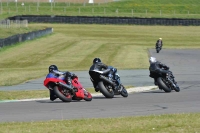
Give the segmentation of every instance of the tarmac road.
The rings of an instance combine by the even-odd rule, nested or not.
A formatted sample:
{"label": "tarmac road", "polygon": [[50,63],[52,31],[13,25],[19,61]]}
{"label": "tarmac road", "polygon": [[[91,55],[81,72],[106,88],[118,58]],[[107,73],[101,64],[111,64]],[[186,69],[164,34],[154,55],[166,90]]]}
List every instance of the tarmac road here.
{"label": "tarmac road", "polygon": [[[158,114],[179,113],[200,112],[200,90],[199,88],[200,84],[199,80],[200,72],[199,68],[200,68],[200,49],[192,50],[184,50],[162,49],[158,55],[154,49],[149,51],[150,55],[154,56],[160,61],[165,64],[169,66],[171,70],[174,74],[176,78],[175,79],[178,83],[181,89],[181,92],[176,92],[166,93],[160,90],[152,90],[152,91],[129,94],[128,98],[124,98],[120,96],[116,96],[115,98],[111,99],[107,99],[102,96],[94,97],[91,102],[87,102],[83,101],[79,102],[64,103],[58,100],[53,102],[46,100],[41,100],[25,102],[20,102],[0,103],[0,122],[19,121],[41,121],[57,119],[70,119],[91,118],[95,118],[127,116],[144,115]],[[119,73],[123,81],[124,85],[144,86],[149,85],[153,85],[153,79],[148,77],[149,74],[148,70],[120,70]],[[88,75],[84,72],[80,72],[76,75],[79,75],[81,82],[87,79],[81,79]],[[41,84],[40,79],[36,82],[32,81],[25,85]],[[29,86],[24,88],[31,89],[36,89]],[[81,73],[85,73],[82,76]],[[1,87],[2,90],[5,87]],[[36,88],[40,90],[40,87]],[[90,81],[85,81],[86,83]],[[88,87],[92,86],[90,84]],[[17,86],[14,87],[18,88]]]}

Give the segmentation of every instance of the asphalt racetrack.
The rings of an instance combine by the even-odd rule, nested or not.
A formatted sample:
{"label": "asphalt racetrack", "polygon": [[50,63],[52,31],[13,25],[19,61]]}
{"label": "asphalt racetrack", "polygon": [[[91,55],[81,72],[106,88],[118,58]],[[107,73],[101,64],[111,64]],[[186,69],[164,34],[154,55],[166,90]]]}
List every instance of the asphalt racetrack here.
{"label": "asphalt racetrack", "polygon": [[[97,118],[114,117],[144,115],[160,114],[179,113],[200,112],[200,83],[199,79],[200,73],[200,49],[192,50],[185,50],[163,49],[158,53],[153,49],[149,50],[149,55],[156,57],[160,61],[165,64],[169,66],[171,71],[174,73],[175,79],[178,83],[182,91],[178,92],[173,91],[170,93],[166,93],[160,90],[151,90],[151,91],[129,94],[128,98],[124,98],[120,96],[116,96],[115,98],[111,99],[107,99],[103,96],[93,97],[93,100],[90,102],[82,101],[78,102],[74,101],[70,103],[64,103],[59,100],[52,102],[49,100],[42,100],[22,102],[16,102],[0,103],[0,122],[23,121],[39,121],[54,120],[69,119],[92,118]],[[148,70],[119,70],[119,74],[124,85],[143,86],[148,86],[153,85],[153,79],[150,78]],[[44,89],[43,85],[43,78],[35,80],[23,84],[9,87],[0,87],[0,90],[9,90]],[[93,87],[88,77],[88,72],[76,72],[80,79],[80,80],[85,87]]]}

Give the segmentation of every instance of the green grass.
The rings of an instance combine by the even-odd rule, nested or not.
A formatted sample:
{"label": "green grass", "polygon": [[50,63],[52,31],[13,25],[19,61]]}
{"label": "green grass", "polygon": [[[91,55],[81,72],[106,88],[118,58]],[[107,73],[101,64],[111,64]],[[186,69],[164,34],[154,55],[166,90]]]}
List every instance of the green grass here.
{"label": "green grass", "polygon": [[148,58],[148,48],[154,48],[155,42],[159,37],[163,37],[164,47],[162,48],[200,48],[200,35],[199,33],[200,27],[196,26],[180,27],[182,26],[151,26],[111,25],[84,25],[62,24],[30,24],[29,27],[54,27],[54,33],[50,35],[30,41],[29,41],[0,50],[0,85],[9,85],[18,84],[26,81],[32,79],[44,76],[48,73],[48,66],[55,63],[62,71],[69,70],[67,71],[76,70],[88,70],[92,63],[93,58],[100,57],[104,63],[117,67],[119,69],[146,69],[149,67]]}
{"label": "green grass", "polygon": [[187,114],[176,114],[162,115],[140,116],[127,117],[113,118],[108,118],[90,119],[70,120],[50,121],[44,122],[46,121],[38,122],[12,122],[0,123],[0,127],[1,131],[0,132],[13,133],[29,132],[34,133],[39,133],[44,131],[48,133],[53,133],[57,132],[62,133],[92,133],[96,132],[101,133],[137,133],[199,133],[200,131],[200,125],[199,127],[200,119],[200,113],[189,113]]}
{"label": "green grass", "polygon": [[[66,3],[61,3],[57,2],[52,4],[48,3],[39,3],[23,2],[26,4],[23,6],[21,6],[21,2],[16,3],[14,2],[2,2],[2,13],[0,17],[1,18],[5,18],[9,16],[20,15],[27,15],[25,14],[34,15],[65,15],[69,16],[73,15],[78,16],[115,16],[144,17],[148,17],[175,18],[200,18],[200,1],[198,0],[143,0],[122,0],[118,2],[101,3],[87,4],[89,3],[83,4],[77,4],[71,3],[70,6],[68,1],[64,2]],[[133,14],[132,12],[133,9]]]}

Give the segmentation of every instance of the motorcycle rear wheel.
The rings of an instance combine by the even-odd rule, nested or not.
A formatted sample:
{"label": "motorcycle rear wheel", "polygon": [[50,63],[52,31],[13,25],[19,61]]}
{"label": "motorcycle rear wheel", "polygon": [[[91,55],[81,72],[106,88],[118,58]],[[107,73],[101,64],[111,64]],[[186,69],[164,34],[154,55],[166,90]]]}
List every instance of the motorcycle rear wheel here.
{"label": "motorcycle rear wheel", "polygon": [[114,91],[112,90],[109,91],[105,85],[104,85],[103,81],[100,81],[98,84],[100,91],[106,98],[113,98],[114,96]]}
{"label": "motorcycle rear wheel", "polygon": [[168,93],[171,92],[171,88],[168,87],[164,82],[160,76],[158,79],[157,77],[157,82],[160,89],[162,89],[166,92]]}
{"label": "motorcycle rear wheel", "polygon": [[64,94],[61,89],[57,86],[54,86],[53,91],[54,89],[54,92],[59,99],[64,102],[71,102],[72,101],[72,97],[71,94],[67,93],[68,94]]}

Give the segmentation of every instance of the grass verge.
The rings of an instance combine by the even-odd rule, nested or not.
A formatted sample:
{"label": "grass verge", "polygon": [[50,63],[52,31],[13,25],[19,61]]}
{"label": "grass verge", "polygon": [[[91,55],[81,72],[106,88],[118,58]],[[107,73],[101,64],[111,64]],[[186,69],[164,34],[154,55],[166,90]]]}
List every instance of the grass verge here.
{"label": "grass verge", "polygon": [[14,122],[0,123],[0,127],[1,131],[8,133],[13,133],[13,132],[17,133],[26,132],[36,133],[43,132],[53,133],[57,132],[64,133],[95,133],[93,132],[103,133],[107,132],[108,133],[160,133],[196,133],[200,132],[200,125],[199,127],[200,119],[200,113],[190,113],[186,114],[175,114],[161,115],[141,116],[129,117],[111,118],[89,119],[71,120],[67,120],[53,121],[55,120],[44,122],[46,121],[38,122]]}

